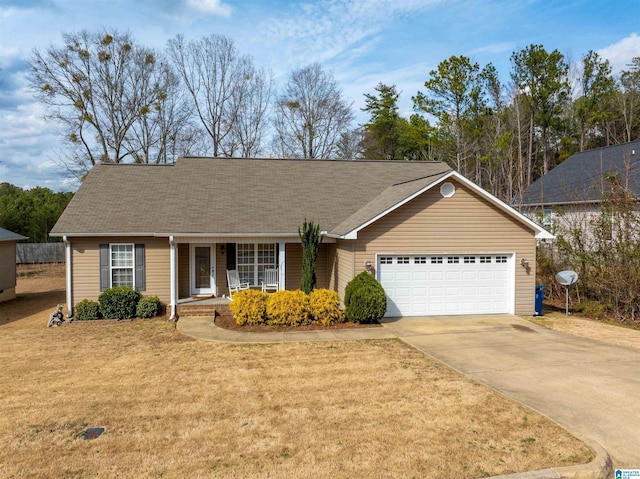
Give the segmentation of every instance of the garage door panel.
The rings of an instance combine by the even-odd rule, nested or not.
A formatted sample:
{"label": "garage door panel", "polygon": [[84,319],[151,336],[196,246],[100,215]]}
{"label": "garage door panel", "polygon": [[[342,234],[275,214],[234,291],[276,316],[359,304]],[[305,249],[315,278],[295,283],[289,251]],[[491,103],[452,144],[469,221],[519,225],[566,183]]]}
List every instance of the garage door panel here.
{"label": "garage door panel", "polygon": [[494,271],[493,271],[482,270],[478,272],[478,280],[485,281],[490,281],[494,279]]}
{"label": "garage door panel", "polygon": [[476,297],[478,294],[478,288],[475,286],[463,286],[462,288],[462,292],[463,296],[467,297],[471,296],[472,297]]}
{"label": "garage door panel", "polygon": [[462,272],[462,280],[467,281],[477,281],[478,277],[478,272],[476,271],[471,271],[467,270]]}
{"label": "garage door panel", "polygon": [[500,281],[501,280],[507,280],[508,278],[508,271],[504,270],[499,270],[494,272],[494,280]]}
{"label": "garage door panel", "polygon": [[444,298],[444,288],[442,287],[429,287],[428,290],[428,297],[431,299],[440,298]]}
{"label": "garage door panel", "polygon": [[508,260],[509,255],[500,254],[488,255],[463,254],[455,256],[418,255],[402,256],[385,256],[385,261],[379,264],[379,277],[388,297],[388,307],[387,316],[407,315],[411,316],[447,314],[472,314],[505,313],[509,312],[510,294],[512,290],[513,267]]}

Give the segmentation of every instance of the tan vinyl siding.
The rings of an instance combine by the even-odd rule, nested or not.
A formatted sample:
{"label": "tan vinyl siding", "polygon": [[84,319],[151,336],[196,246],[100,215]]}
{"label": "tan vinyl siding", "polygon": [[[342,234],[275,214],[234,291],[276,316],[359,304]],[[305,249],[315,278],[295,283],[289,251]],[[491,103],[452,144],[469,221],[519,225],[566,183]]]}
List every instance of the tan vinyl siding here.
{"label": "tan vinyl siding", "polygon": [[332,243],[327,245],[327,268],[328,282],[326,287],[333,290],[337,290],[337,278],[336,255],[336,243]]}
{"label": "tan vinyl siding", "polygon": [[190,267],[189,244],[177,244],[177,259],[178,267],[177,265],[178,279],[178,298],[181,299],[190,297]]}
{"label": "tan vinyl siding", "polygon": [[[515,314],[532,314],[534,309],[535,269],[536,242],[533,231],[525,227],[460,183],[454,182],[457,193],[451,198],[442,198],[438,187],[428,191],[372,224],[358,233],[358,239],[354,241],[355,252],[354,257],[355,275],[364,270],[364,262],[368,260],[375,266],[377,253],[489,253],[515,253]],[[531,267],[528,271],[519,265],[522,257],[528,259]],[[344,289],[345,279],[341,264],[340,269],[341,276],[340,287]]]}
{"label": "tan vinyl siding", "polygon": [[285,253],[286,268],[285,271],[285,288],[288,290],[295,290],[300,289],[302,276],[302,245],[298,243],[287,243]]}
{"label": "tan vinyl siding", "polygon": [[226,274],[227,260],[226,243],[225,246],[225,252],[223,255],[221,249],[223,243],[219,243],[215,245],[216,251],[215,257],[216,265],[216,275],[215,279],[216,283],[217,295],[218,297],[227,296],[229,295],[229,290],[228,288]]}
{"label": "tan vinyl siding", "polygon": [[16,256],[15,241],[2,241],[0,244],[0,290],[6,290],[15,288],[16,284]]}
{"label": "tan vinyl siding", "polygon": [[91,299],[96,300],[100,294],[100,270],[99,245],[105,243],[120,243],[145,244],[145,263],[146,289],[142,292],[143,296],[157,295],[163,304],[170,304],[170,253],[168,239],[144,238],[137,237],[133,238],[100,237],[98,238],[71,238],[72,252],[72,295],[74,305],[83,299]]}
{"label": "tan vinyl siding", "polygon": [[[287,290],[295,290],[300,289],[302,277],[302,245],[298,243],[287,243],[285,252],[286,258],[286,262],[285,281]],[[317,288],[329,288],[329,245],[321,243],[316,265],[316,276]]]}
{"label": "tan vinyl siding", "polygon": [[328,288],[330,281],[329,270],[330,258],[329,249],[330,245],[325,244],[321,244],[317,260],[316,269],[316,276],[317,288]]}
{"label": "tan vinyl siding", "polygon": [[335,266],[337,273],[337,290],[342,300],[344,300],[344,291],[347,284],[354,276],[355,272],[354,261],[354,254],[353,250],[355,243],[355,241],[341,240],[336,243]]}

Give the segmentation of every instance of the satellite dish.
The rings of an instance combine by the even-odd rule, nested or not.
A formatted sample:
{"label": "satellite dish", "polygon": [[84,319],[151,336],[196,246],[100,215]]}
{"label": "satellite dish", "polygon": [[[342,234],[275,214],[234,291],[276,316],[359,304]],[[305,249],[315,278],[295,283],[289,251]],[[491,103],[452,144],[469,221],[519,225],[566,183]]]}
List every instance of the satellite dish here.
{"label": "satellite dish", "polygon": [[577,282],[578,278],[578,274],[574,271],[570,270],[566,270],[560,272],[556,274],[555,278],[561,285],[565,286],[566,308],[566,315],[569,316],[569,299],[568,294],[569,286]]}
{"label": "satellite dish", "polygon": [[569,286],[577,282],[578,278],[578,274],[574,271],[570,270],[565,270],[567,271],[562,271],[556,274],[555,278],[561,285],[565,286]]}

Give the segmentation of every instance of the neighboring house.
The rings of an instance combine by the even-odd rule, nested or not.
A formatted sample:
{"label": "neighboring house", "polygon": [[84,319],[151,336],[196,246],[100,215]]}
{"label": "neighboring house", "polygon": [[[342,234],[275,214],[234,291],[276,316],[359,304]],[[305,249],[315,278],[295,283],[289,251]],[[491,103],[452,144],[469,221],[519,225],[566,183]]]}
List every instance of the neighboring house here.
{"label": "neighboring house", "polygon": [[15,298],[16,276],[16,241],[28,239],[23,236],[4,229],[0,227],[0,302],[7,301]]}
{"label": "neighboring house", "polygon": [[640,197],[640,141],[628,143],[576,153],[530,185],[523,193],[521,198],[516,198],[513,203],[521,212],[540,223],[544,227],[558,226],[562,228],[583,231],[586,236],[590,234],[591,222],[599,217],[603,198],[611,192],[614,184],[626,189],[633,195]]}
{"label": "neighboring house", "polygon": [[170,307],[171,317],[175,318],[185,297],[227,295],[226,270],[233,269],[254,287],[259,287],[265,267],[278,267],[280,288],[299,289],[301,279],[302,249],[297,230],[305,219],[319,224],[323,239],[317,265],[318,287],[332,288],[343,296],[346,284],[357,274],[368,269],[381,282],[389,298],[387,316],[500,313],[533,314],[534,298],[536,238],[549,238],[553,235],[440,162],[346,161],[215,158],[180,158],[175,165],[100,164],[93,168],[51,232],[53,236],[63,237],[66,247],[67,279],[67,303],[69,310],[82,299],[96,299],[104,288],[127,283],[147,295],[156,295]]}

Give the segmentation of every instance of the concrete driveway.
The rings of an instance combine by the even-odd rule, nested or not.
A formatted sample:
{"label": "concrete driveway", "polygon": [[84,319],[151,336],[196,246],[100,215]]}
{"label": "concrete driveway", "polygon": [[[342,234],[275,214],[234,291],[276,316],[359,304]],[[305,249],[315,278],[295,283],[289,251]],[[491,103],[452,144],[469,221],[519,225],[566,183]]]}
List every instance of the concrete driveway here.
{"label": "concrete driveway", "polygon": [[410,345],[438,359],[469,376],[550,417],[581,438],[595,440],[607,450],[611,457],[615,468],[640,469],[640,349],[616,346],[549,330],[511,315],[491,315],[487,316],[460,316],[390,319],[384,320],[384,326]]}

